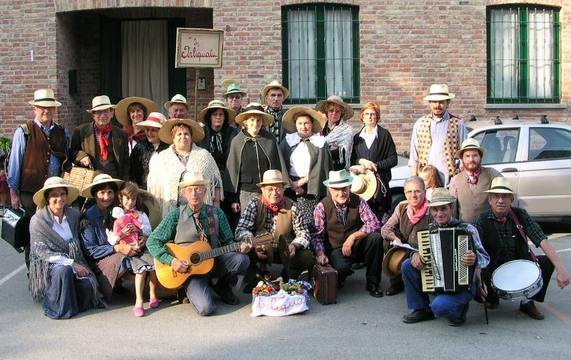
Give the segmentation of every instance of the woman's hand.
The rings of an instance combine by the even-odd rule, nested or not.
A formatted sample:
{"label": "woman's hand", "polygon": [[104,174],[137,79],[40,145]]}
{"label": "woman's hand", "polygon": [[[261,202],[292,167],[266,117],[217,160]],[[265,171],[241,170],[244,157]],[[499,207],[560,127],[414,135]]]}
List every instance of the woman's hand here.
{"label": "woman's hand", "polygon": [[80,277],[85,277],[89,276],[90,272],[91,271],[82,265],[76,262],[74,262],[72,266],[73,268],[74,273],[76,274]]}
{"label": "woman's hand", "polygon": [[369,160],[365,159],[360,159],[359,162],[359,164],[363,166],[366,170],[371,170],[369,171],[377,172],[377,165],[373,162]]}
{"label": "woman's hand", "polygon": [[119,253],[121,253],[127,256],[133,256],[137,255],[138,251],[133,247],[127,244],[125,244],[119,243],[114,246],[115,251]]}

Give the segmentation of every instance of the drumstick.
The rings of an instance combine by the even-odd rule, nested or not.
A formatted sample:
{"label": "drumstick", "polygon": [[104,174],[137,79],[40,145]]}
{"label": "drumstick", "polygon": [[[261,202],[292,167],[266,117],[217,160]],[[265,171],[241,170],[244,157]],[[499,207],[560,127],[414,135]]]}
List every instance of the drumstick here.
{"label": "drumstick", "polygon": [[485,299],[484,300],[484,307],[485,315],[486,325],[489,325],[488,311],[487,307],[487,303]]}

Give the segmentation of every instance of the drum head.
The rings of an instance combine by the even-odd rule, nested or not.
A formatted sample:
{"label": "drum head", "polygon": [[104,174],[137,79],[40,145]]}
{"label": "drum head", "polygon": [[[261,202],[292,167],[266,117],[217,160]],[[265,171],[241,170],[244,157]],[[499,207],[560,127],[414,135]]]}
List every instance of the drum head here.
{"label": "drum head", "polygon": [[506,263],[497,268],[492,275],[492,283],[497,288],[509,292],[516,292],[527,288],[535,283],[540,276],[540,271],[538,267],[534,262],[526,260],[515,260]]}

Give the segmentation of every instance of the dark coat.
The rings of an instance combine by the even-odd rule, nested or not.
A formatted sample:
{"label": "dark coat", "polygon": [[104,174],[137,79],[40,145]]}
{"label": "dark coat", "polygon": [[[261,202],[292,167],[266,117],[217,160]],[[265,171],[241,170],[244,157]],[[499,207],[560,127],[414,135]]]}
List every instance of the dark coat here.
{"label": "dark coat", "polygon": [[220,131],[222,139],[222,153],[215,152],[214,153],[210,147],[211,139],[215,134],[209,125],[210,121],[207,121],[206,126],[203,128],[205,132],[205,137],[200,143],[196,144],[210,152],[214,159],[222,175],[224,174],[229,151],[232,140],[239,130],[235,128],[228,126],[226,122]]}
{"label": "dark coat", "polygon": [[[130,158],[130,180],[134,182],[142,189],[147,189],[147,179],[149,171],[149,162],[155,150],[154,146],[146,138],[137,143],[133,149]],[[161,141],[156,151],[159,152],[166,149],[169,145]]]}

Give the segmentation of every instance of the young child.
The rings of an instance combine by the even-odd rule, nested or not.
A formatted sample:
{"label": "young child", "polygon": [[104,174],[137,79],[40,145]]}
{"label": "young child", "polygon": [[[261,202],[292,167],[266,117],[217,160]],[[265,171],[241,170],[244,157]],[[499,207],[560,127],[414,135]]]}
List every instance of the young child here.
{"label": "young child", "polygon": [[426,194],[426,198],[431,202],[432,190],[435,188],[441,187],[440,180],[438,174],[438,170],[432,165],[427,165],[419,171],[418,176],[424,180],[425,184]]}
{"label": "young child", "polygon": [[112,214],[115,219],[113,228],[113,232],[108,232],[108,241],[113,245],[121,243],[130,245],[140,250],[139,254],[134,256],[130,257],[131,269],[135,275],[135,282],[136,300],[133,312],[136,317],[140,317],[144,316],[143,300],[143,294],[147,272],[149,275],[149,285],[150,297],[149,306],[156,309],[159,305],[159,301],[156,295],[157,278],[154,269],[154,264],[153,259],[148,250],[144,248],[144,240],[141,244],[141,236],[145,241],[151,232],[151,227],[148,216],[141,208],[140,191],[137,185],[132,182],[125,182],[119,192],[119,200],[122,208],[114,208]]}

